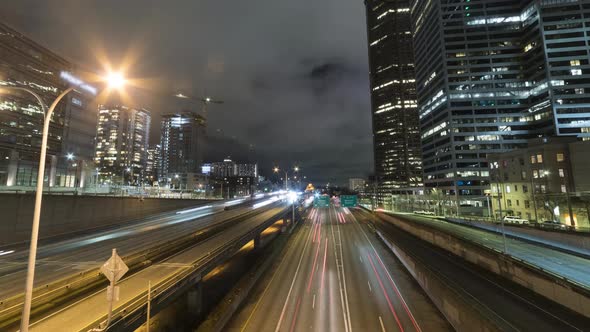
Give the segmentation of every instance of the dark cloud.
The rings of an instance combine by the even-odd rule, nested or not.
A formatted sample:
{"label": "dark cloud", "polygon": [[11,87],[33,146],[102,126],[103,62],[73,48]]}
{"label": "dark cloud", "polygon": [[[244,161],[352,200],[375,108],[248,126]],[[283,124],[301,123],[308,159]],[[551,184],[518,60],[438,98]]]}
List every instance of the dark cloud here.
{"label": "dark cloud", "polygon": [[245,147],[254,146],[262,170],[276,162],[287,166],[298,162],[309,178],[318,182],[344,182],[347,177],[367,175],[371,168],[371,141],[364,9],[361,1],[315,0],[284,1],[268,0],[236,1],[208,0],[165,1],[153,0],[60,0],[58,5],[53,1],[31,0],[5,0],[0,18],[53,50],[89,68],[100,68],[99,54],[116,63],[132,60],[129,76],[148,78],[151,86],[134,94],[136,103],[151,110],[155,117],[152,141],[159,135],[158,115],[188,107],[197,108],[201,106],[169,98],[163,91],[181,90],[198,95],[210,94],[225,101],[224,105],[213,105],[209,110],[209,133],[221,129],[227,139],[233,137]]}

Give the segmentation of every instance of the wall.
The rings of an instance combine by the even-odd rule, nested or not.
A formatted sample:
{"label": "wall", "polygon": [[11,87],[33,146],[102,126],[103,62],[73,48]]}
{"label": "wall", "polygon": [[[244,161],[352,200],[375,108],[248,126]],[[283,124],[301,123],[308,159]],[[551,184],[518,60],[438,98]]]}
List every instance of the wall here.
{"label": "wall", "polygon": [[[44,195],[43,200],[40,228],[40,239],[47,237],[109,226],[144,217],[149,215],[202,204],[208,202],[203,200],[150,198],[141,199],[129,197],[72,196]],[[33,217],[34,203],[34,194],[0,194],[0,246],[8,244],[29,241]]]}
{"label": "wall", "polygon": [[518,261],[494,251],[474,244],[432,228],[396,218],[383,214],[379,214],[380,218],[390,223],[419,238],[456,255],[491,272],[499,275],[531,290],[580,314],[590,318],[590,296],[587,292],[565,280],[549,274],[523,262]]}

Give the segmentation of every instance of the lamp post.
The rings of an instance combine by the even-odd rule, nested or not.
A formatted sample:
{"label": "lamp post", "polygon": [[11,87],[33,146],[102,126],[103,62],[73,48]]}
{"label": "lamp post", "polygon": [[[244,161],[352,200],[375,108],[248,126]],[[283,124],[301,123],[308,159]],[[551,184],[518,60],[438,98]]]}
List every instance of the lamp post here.
{"label": "lamp post", "polygon": [[[283,171],[285,175],[285,191],[288,191],[288,171],[286,170],[284,171]],[[279,167],[274,167],[272,172],[279,173],[280,171]],[[299,171],[299,167],[297,166],[296,165],[293,169],[294,172],[298,172]]]}
{"label": "lamp post", "polygon": [[[53,113],[56,107],[63,98],[77,87],[84,89],[89,87],[87,84],[67,73],[60,76],[73,84],[58,95],[48,108],[42,98],[32,90],[26,87],[8,86],[2,86],[1,89],[8,90],[23,91],[30,94],[35,97],[41,106],[44,114],[44,118],[37,180],[32,228],[27,270],[27,274],[25,286],[25,294],[20,331],[24,332],[28,332],[29,328],[30,314],[32,299],[38,239],[40,218],[45,170],[46,156],[50,122]],[[111,86],[116,87],[121,86],[124,82],[123,78],[118,74],[110,74],[108,78]]]}

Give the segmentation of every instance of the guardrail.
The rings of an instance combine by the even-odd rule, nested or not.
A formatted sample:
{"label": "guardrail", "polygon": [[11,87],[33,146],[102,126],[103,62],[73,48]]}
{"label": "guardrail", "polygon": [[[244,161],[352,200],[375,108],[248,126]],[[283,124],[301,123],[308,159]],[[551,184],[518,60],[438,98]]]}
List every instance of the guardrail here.
{"label": "guardrail", "polygon": [[[188,267],[170,276],[163,281],[156,285],[152,286],[151,297],[151,308],[152,314],[170,303],[181,293],[200,281],[202,277],[217,266],[221,262],[226,260],[244,245],[250,241],[258,234],[277,220],[289,214],[289,208],[285,207],[279,212],[269,218],[264,222],[246,233],[228,241],[211,251],[204,257],[200,258],[195,261]],[[112,321],[108,331],[127,331],[135,329],[143,324],[147,311],[147,289],[126,303],[113,310]],[[88,325],[84,330],[89,330],[104,323],[107,319],[106,314]]]}
{"label": "guardrail", "polygon": [[[99,266],[34,288],[31,316],[36,317],[45,315],[60,306],[84,295],[106,286],[108,282],[99,271]],[[159,244],[123,257],[129,268],[129,275],[136,273],[155,262],[170,256],[187,248],[226,229],[236,222],[241,221],[259,213],[259,210],[251,210],[218,222],[210,226],[174,240]],[[6,299],[0,302],[0,330],[16,324],[20,319],[24,294],[19,294]]]}

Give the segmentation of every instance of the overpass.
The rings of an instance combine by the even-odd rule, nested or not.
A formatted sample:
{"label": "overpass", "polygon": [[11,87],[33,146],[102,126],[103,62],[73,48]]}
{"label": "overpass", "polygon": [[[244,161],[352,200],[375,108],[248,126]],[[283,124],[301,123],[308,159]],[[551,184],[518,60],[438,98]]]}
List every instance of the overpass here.
{"label": "overpass", "polygon": [[[105,277],[98,272],[98,267],[110,256],[111,248],[117,248],[130,270],[121,283],[121,298],[115,309],[114,329],[127,317],[141,308],[133,305],[142,291],[147,290],[147,280],[151,280],[154,287],[154,311],[166,303],[158,301],[159,297],[169,300],[186,290],[185,286],[198,287],[200,277],[225,260],[246,243],[252,240],[258,241],[263,230],[290,213],[289,205],[276,198],[267,197],[248,201],[221,202],[158,215],[140,222],[42,245],[39,250],[32,314],[32,329],[43,330],[79,330],[100,326],[107,311],[105,289],[107,282]],[[22,281],[26,272],[26,259],[28,252],[21,246],[3,248],[8,254],[0,256],[0,282],[3,286],[0,290],[0,330],[17,330],[22,304]],[[127,330],[130,324],[125,323]]]}

